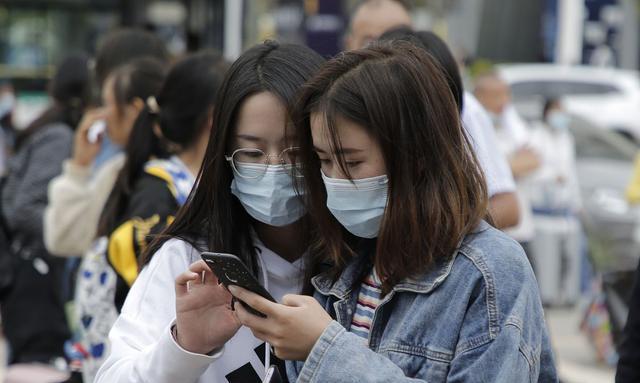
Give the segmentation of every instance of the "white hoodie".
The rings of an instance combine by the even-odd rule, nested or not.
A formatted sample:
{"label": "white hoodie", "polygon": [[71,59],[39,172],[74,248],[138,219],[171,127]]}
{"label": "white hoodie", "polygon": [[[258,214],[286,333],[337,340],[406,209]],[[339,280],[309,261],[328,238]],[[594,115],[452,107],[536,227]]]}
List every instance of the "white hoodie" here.
{"label": "white hoodie", "polygon": [[[120,315],[110,333],[111,353],[96,376],[96,383],[151,382],[155,383],[228,382],[240,382],[245,383],[260,382],[264,375],[264,342],[254,337],[248,328],[242,327],[225,345],[222,351],[212,356],[191,353],[178,346],[169,330],[175,321],[175,280],[177,276],[187,270],[190,264],[200,259],[199,252],[187,243],[174,239],[165,243],[139,275],[129,293]],[[259,250],[260,263],[266,266],[267,284],[261,274],[259,280],[279,302],[286,293],[299,293],[302,287],[303,259],[290,263],[268,249],[257,238],[254,244]]]}

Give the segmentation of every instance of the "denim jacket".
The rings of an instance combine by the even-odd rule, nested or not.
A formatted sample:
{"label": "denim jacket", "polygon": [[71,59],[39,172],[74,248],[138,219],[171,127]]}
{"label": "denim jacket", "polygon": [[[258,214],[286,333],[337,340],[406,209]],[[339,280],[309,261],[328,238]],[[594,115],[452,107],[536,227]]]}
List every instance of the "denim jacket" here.
{"label": "denim jacket", "polygon": [[316,290],[315,297],[334,319],[319,338],[305,361],[287,363],[287,371],[290,381],[313,382],[557,382],[557,376],[535,277],[521,246],[483,221],[474,232],[466,236],[451,258],[437,264],[419,278],[408,278],[398,284],[384,298],[375,311],[368,343],[360,337],[347,331],[356,307],[358,292],[358,277],[365,261],[363,256],[356,257],[335,282],[324,275],[316,276],[312,281]]}

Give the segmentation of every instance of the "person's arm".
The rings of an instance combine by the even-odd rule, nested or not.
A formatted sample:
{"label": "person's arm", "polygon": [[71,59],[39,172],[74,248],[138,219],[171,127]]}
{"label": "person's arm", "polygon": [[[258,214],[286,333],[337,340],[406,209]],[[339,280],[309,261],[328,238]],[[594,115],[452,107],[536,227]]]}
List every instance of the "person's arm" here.
{"label": "person's arm", "polygon": [[179,346],[172,334],[171,329],[176,317],[176,297],[175,280],[178,275],[189,268],[189,249],[182,241],[169,241],[154,256],[149,264],[143,269],[129,293],[120,315],[110,332],[111,353],[96,375],[95,383],[128,383],[151,382],[157,383],[196,382],[213,361],[219,357],[221,353],[210,355],[189,352]]}
{"label": "person's arm", "polygon": [[[500,286],[499,299],[494,298],[499,310],[487,313],[486,325],[479,324],[477,315],[471,315],[462,322],[456,352],[450,365],[447,382],[527,382],[536,380],[551,381],[555,375],[540,301],[534,275],[525,257],[522,253],[520,263],[511,267],[493,267],[490,271],[491,285]],[[278,357],[289,360],[305,360],[298,377],[297,383],[314,382],[418,382],[423,380],[406,377],[402,369],[384,356],[372,351],[360,337],[347,331],[327,314],[316,300],[309,296],[285,295],[282,304],[273,303],[252,292],[230,285],[229,290],[238,299],[266,315],[262,318],[251,314],[240,305],[236,309],[236,314],[242,324],[250,328],[255,336],[271,343]],[[470,297],[467,311],[472,313],[487,312],[488,300],[491,295],[484,276],[478,283],[477,293]],[[484,332],[477,331],[479,326],[492,328]],[[431,323],[424,325],[439,325]]]}
{"label": "person's arm", "polygon": [[517,150],[513,155],[509,157],[509,163],[513,176],[517,179],[528,175],[539,168],[542,162],[536,152],[529,148],[524,147]]}
{"label": "person's arm", "polygon": [[640,382],[640,263],[635,275],[635,281],[629,307],[629,312],[627,322],[625,326],[621,344],[618,351],[620,356],[617,368],[615,382],[618,383]]}
{"label": "person's arm", "polygon": [[517,192],[507,192],[495,194],[489,198],[489,211],[494,223],[495,227],[499,229],[504,229],[516,226],[519,222],[520,218],[520,213],[518,203]]}
{"label": "person's arm", "polygon": [[38,134],[30,144],[30,152],[27,166],[23,174],[19,175],[20,180],[15,191],[14,200],[6,218],[13,230],[26,234],[28,238],[41,238],[43,230],[43,216],[47,201],[47,186],[51,179],[60,173],[62,161],[69,155],[71,144],[71,133],[68,127],[62,126],[43,128],[47,130]]}
{"label": "person's arm", "polygon": [[471,141],[474,151],[485,176],[489,198],[489,209],[495,226],[500,229],[516,226],[520,219],[520,215],[516,193],[516,186],[506,157],[500,150],[496,150],[499,146],[494,127],[489,116],[476,99],[471,94],[465,94],[465,108],[462,115],[463,125]]}
{"label": "person's arm", "polygon": [[44,218],[44,233],[45,245],[50,253],[60,256],[75,256],[82,255],[90,246],[95,237],[100,215],[125,159],[123,155],[118,155],[101,167],[92,178],[90,167],[79,166],[70,160],[65,161],[62,174],[50,182],[48,194],[49,199]]}

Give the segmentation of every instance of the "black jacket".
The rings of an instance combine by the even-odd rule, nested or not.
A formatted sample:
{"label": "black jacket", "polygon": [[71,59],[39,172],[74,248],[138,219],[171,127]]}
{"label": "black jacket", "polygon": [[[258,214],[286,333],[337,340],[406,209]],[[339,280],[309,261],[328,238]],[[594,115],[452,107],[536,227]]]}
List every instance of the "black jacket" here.
{"label": "black jacket", "polygon": [[640,263],[637,270],[634,285],[630,302],[629,313],[622,340],[619,350],[620,358],[618,364],[616,375],[615,383],[635,383],[640,382]]}

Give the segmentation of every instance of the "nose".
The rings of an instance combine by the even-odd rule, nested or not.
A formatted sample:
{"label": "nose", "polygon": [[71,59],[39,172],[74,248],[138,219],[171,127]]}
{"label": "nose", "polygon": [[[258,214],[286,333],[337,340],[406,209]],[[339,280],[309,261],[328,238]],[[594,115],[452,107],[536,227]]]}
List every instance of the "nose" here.
{"label": "nose", "polygon": [[280,165],[281,163],[280,156],[278,155],[271,154],[267,155],[267,164],[272,165]]}

